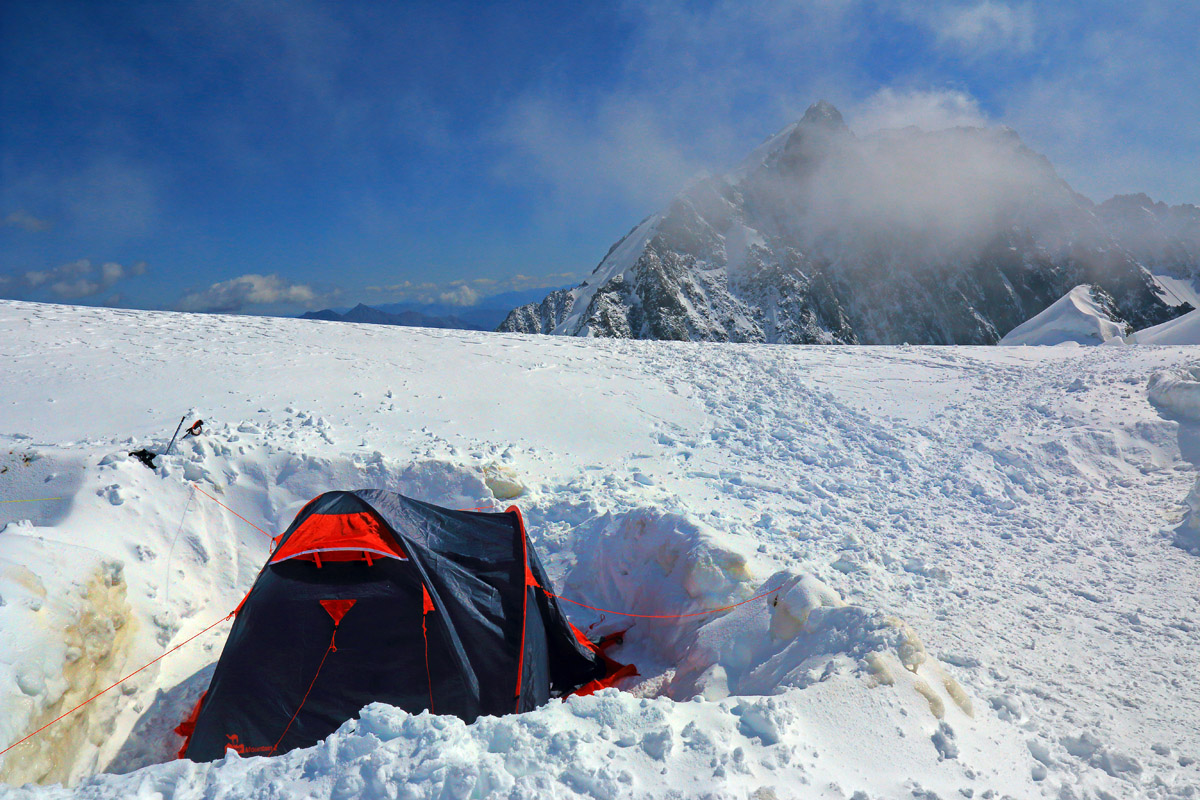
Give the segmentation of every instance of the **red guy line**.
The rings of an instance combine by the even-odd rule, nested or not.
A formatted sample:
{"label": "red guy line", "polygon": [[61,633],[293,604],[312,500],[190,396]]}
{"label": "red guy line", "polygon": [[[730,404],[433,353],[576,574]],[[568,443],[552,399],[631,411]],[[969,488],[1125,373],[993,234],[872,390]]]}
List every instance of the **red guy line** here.
{"label": "red guy line", "polygon": [[235,612],[229,614],[200,631],[133,672],[123,677],[114,683],[48,723],[14,743],[0,752],[1,757],[19,745],[40,733],[64,718],[146,669],[223,622],[233,617]]}

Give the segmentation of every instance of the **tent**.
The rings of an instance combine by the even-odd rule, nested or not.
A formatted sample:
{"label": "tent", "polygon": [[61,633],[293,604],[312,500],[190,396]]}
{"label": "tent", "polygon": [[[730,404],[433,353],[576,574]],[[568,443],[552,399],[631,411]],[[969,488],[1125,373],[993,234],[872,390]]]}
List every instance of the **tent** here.
{"label": "tent", "polygon": [[207,691],[177,732],[187,737],[179,756],[199,761],[220,759],[229,748],[246,755],[270,755],[317,743],[372,702],[384,702],[417,714],[425,709],[465,719],[531,710],[555,696],[595,691],[634,671],[613,662],[569,623],[549,589],[548,579],[528,540],[520,512],[515,506],[500,514],[449,510],[382,490],[332,491],[310,501],[283,534],[240,607]]}

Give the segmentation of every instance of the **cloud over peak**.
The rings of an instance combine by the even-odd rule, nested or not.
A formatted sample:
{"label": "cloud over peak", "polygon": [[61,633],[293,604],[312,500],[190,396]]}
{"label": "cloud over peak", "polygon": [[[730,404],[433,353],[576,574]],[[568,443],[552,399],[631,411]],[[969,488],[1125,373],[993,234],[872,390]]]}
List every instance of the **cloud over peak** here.
{"label": "cloud over peak", "polygon": [[885,88],[877,92],[855,107],[851,115],[851,127],[860,135],[884,129],[893,129],[913,126],[929,131],[934,131],[963,126],[972,127],[985,127],[990,123],[974,96],[959,90],[900,90]]}

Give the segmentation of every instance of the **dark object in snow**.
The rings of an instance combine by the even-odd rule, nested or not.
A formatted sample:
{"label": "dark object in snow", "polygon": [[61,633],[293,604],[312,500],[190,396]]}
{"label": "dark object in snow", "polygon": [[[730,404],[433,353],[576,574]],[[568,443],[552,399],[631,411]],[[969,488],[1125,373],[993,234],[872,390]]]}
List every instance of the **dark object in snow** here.
{"label": "dark object in snow", "polygon": [[448,510],[382,490],[331,491],[310,501],[286,531],[242,603],[207,692],[177,732],[188,737],[179,755],[199,762],[221,759],[228,748],[243,754],[270,755],[316,744],[371,702],[385,702],[415,714],[426,709],[471,721],[480,716],[528,711],[559,695],[593,692],[632,672],[609,659],[568,621],[527,538],[521,515],[515,506],[500,514]]}
{"label": "dark object in snow", "polygon": [[[154,459],[159,455],[147,449],[144,448],[137,451],[132,451],[129,455],[133,457],[151,469],[155,469]],[[187,430],[184,434],[183,438],[190,436],[195,436],[203,433],[203,420],[196,420]],[[186,415],[184,415],[180,420],[169,444],[162,454],[166,454],[170,452],[183,425]]]}
{"label": "dark object in snow", "polygon": [[153,460],[157,457],[157,454],[143,448],[139,450],[130,452],[129,455],[139,461],[152,470],[156,468]]}

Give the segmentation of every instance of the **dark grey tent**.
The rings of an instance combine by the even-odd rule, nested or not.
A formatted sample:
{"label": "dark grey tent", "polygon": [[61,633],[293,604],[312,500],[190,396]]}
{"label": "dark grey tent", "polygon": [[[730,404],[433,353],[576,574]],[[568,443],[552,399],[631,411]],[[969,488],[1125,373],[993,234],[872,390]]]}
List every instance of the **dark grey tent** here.
{"label": "dark grey tent", "polygon": [[547,576],[529,544],[519,510],[485,513],[449,510],[380,490],[332,491],[312,500],[284,533],[240,608],[209,687],[178,732],[188,738],[179,755],[198,761],[220,759],[229,748],[244,754],[274,754],[317,743],[371,702],[384,702],[415,713],[428,709],[466,719],[531,710],[554,696],[594,691],[633,671],[612,662],[570,624],[549,589]]}

